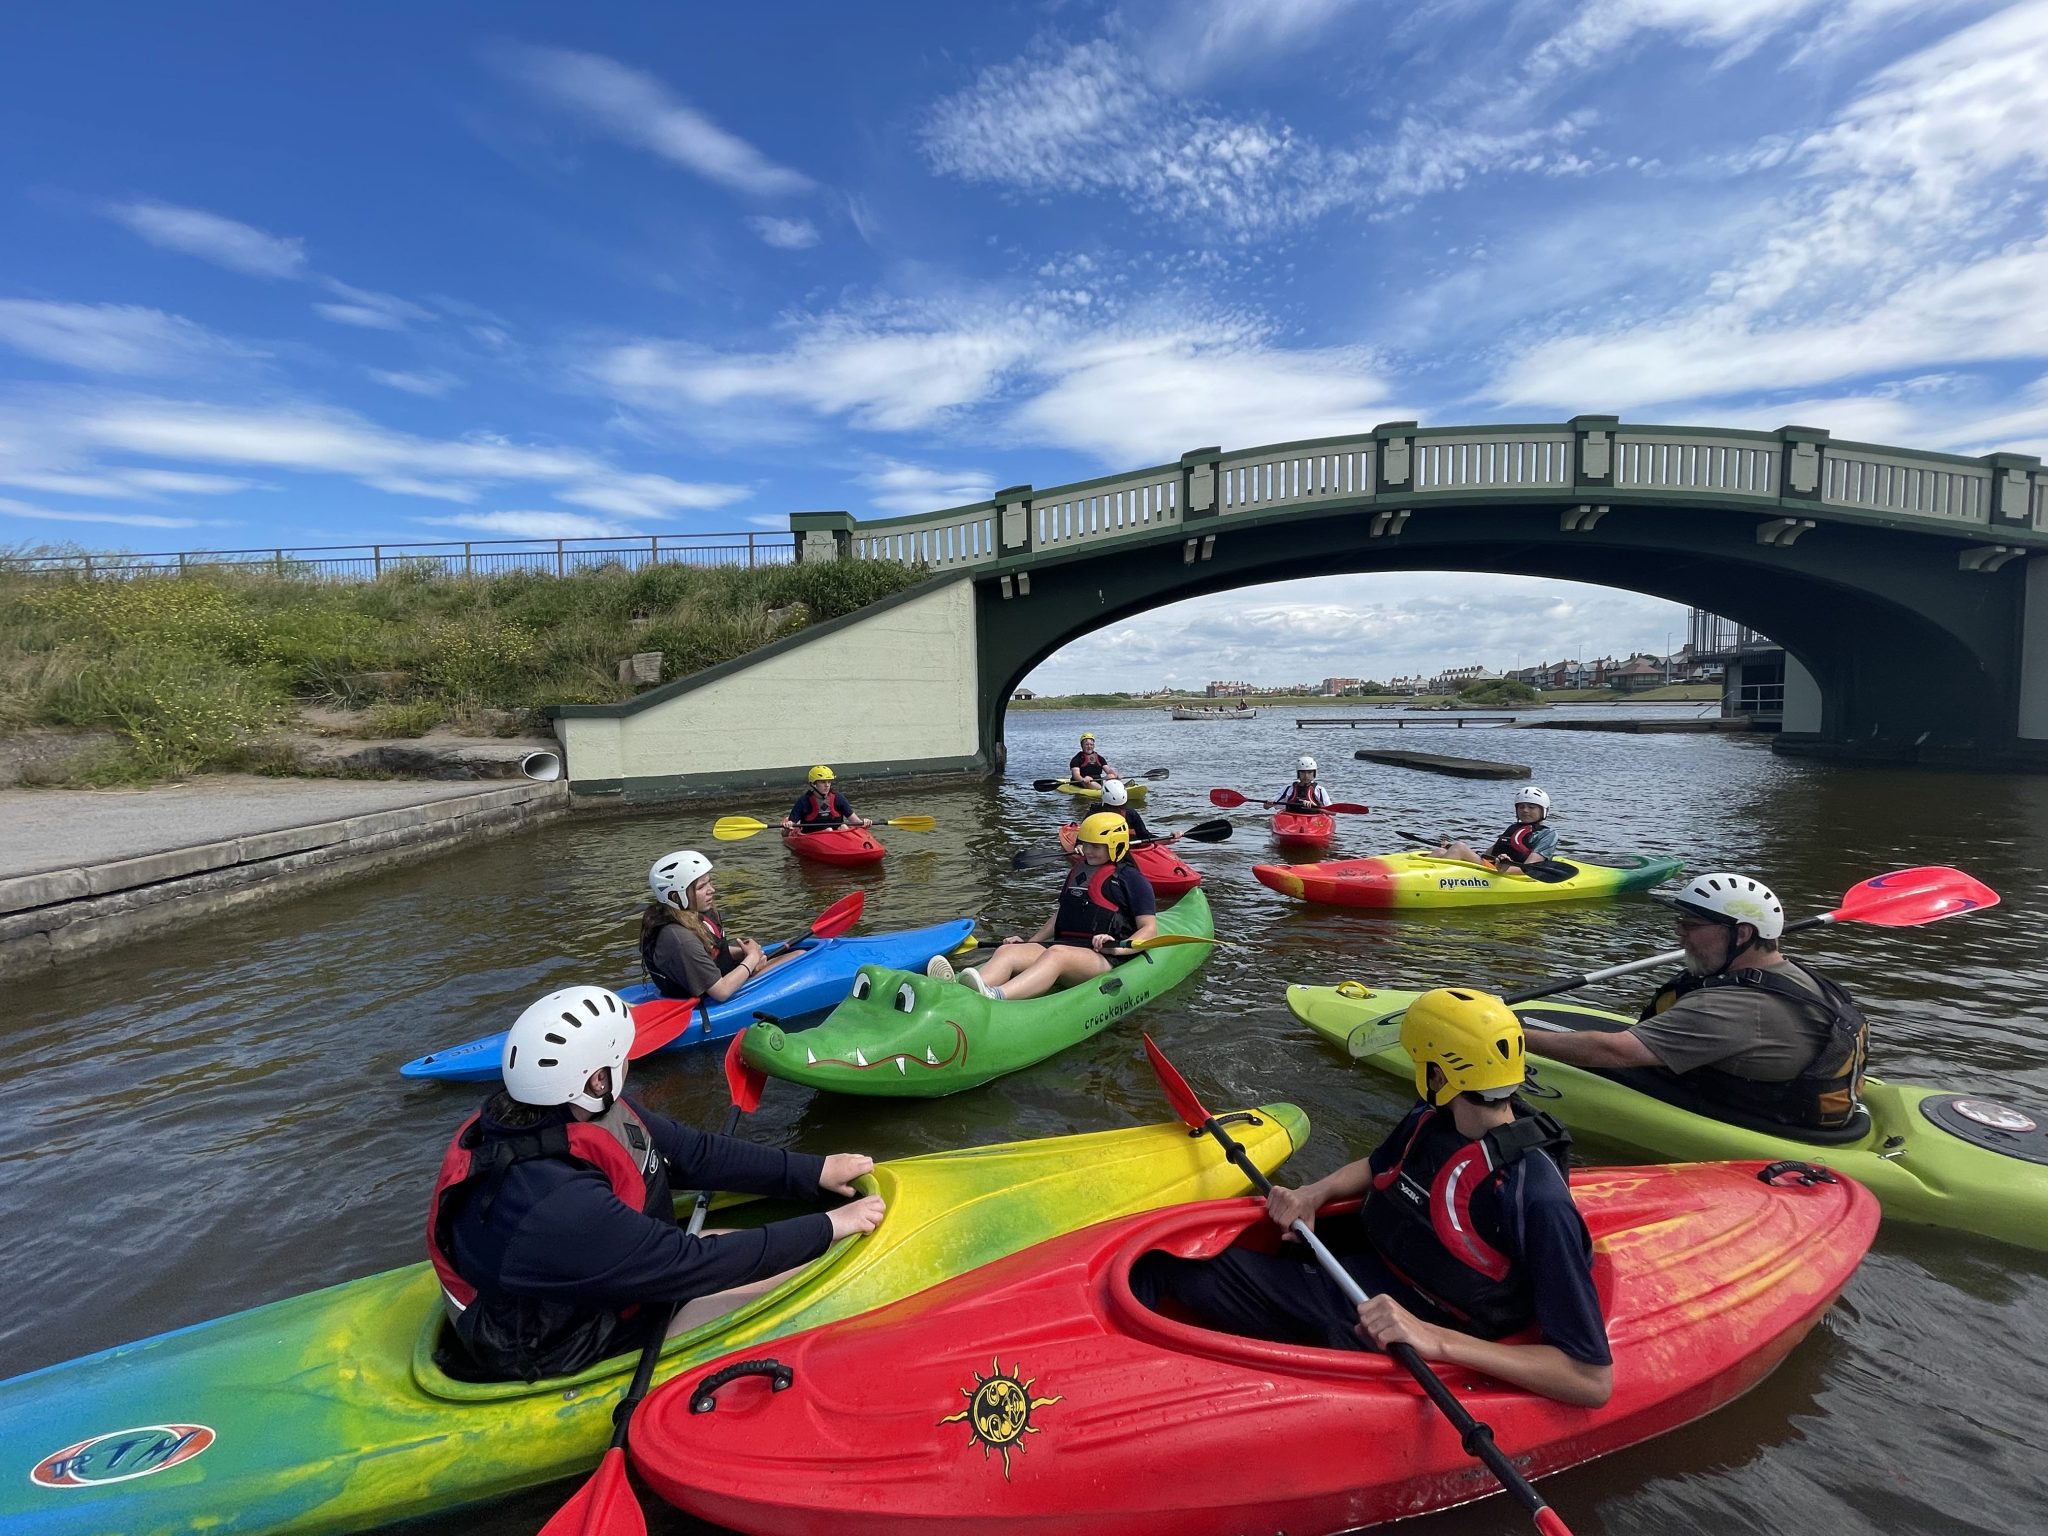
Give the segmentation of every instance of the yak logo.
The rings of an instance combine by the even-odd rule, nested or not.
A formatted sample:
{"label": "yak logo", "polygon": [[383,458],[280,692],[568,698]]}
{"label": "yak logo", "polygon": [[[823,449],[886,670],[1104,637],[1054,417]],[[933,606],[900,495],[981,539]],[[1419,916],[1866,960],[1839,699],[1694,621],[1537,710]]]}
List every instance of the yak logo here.
{"label": "yak logo", "polygon": [[171,1424],[137,1427],[97,1435],[50,1454],[30,1470],[31,1481],[49,1488],[85,1487],[135,1479],[160,1472],[197,1457],[215,1441],[215,1432],[205,1425]]}
{"label": "yak logo", "polygon": [[1035,1380],[1021,1378],[1021,1365],[1005,1375],[998,1359],[992,1363],[992,1373],[985,1378],[975,1371],[975,1385],[959,1389],[969,1401],[966,1409],[938,1421],[942,1424],[966,1422],[973,1442],[981,1445],[985,1461],[991,1448],[1001,1454],[1006,1482],[1010,1475],[1010,1455],[1013,1447],[1021,1454],[1023,1436],[1042,1432],[1031,1421],[1034,1410],[1059,1403],[1063,1397],[1033,1397],[1031,1393]]}

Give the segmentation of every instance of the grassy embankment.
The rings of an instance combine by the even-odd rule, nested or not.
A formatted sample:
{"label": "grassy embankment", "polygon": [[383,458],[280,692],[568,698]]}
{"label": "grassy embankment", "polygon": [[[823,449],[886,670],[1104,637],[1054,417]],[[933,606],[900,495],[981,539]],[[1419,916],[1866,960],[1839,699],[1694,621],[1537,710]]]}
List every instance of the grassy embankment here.
{"label": "grassy embankment", "polygon": [[443,725],[471,735],[515,735],[540,728],[547,704],[613,702],[635,691],[617,681],[616,661],[634,652],[661,651],[664,682],[725,661],[810,624],[851,612],[922,579],[924,572],[881,561],[754,568],[659,565],[635,571],[614,567],[561,577],[531,573],[454,578],[421,566],[399,567],[373,582],[337,583],[260,571],[214,570],[177,577],[118,579],[33,575],[0,565],[0,738],[45,726],[114,732],[113,744],[39,781],[108,785],[147,783],[207,770],[298,771],[297,760],[277,739],[308,705],[349,711],[347,733],[367,738],[416,736]]}
{"label": "grassy embankment", "polygon": [[[1020,710],[1084,708],[1097,709],[1157,709],[1193,706],[1232,707],[1237,699],[1213,699],[1194,694],[1139,697],[1122,694],[1079,694],[1063,696],[1045,696],[1010,703],[1010,708]],[[1608,689],[1552,690],[1540,694],[1541,704],[1565,703],[1706,702],[1719,701],[1722,691],[1718,683],[1677,684],[1625,695]],[[1335,708],[1398,705],[1421,708],[1451,702],[1455,696],[1440,694],[1325,697],[1317,694],[1251,695],[1247,701],[1256,708]],[[1512,710],[1514,704],[1480,706]]]}

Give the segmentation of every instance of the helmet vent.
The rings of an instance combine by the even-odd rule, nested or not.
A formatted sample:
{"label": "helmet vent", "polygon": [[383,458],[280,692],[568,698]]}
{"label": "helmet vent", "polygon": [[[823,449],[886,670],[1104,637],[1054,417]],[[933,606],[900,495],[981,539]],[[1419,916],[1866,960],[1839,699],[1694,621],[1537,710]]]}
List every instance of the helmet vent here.
{"label": "helmet vent", "polygon": [[559,1058],[539,1058],[537,1064],[542,1067],[549,1068],[559,1065]]}
{"label": "helmet vent", "polygon": [[566,1036],[551,1031],[543,1037],[551,1044],[558,1045],[566,1045],[568,1041]]}
{"label": "helmet vent", "polygon": [[587,997],[582,1000],[582,1004],[586,1011],[596,1018],[600,1010],[593,999]]}

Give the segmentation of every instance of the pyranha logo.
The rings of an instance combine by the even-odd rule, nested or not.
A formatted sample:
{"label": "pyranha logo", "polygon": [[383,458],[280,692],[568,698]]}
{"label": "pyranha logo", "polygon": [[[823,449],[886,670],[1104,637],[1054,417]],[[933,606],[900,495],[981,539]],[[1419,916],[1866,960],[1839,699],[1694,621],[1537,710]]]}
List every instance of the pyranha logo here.
{"label": "pyranha logo", "polygon": [[1492,883],[1480,877],[1439,877],[1439,889],[1472,888],[1487,888]]}
{"label": "pyranha logo", "polygon": [[31,1468],[31,1481],[50,1488],[84,1487],[134,1479],[157,1473],[197,1457],[215,1441],[215,1432],[208,1426],[181,1424],[135,1427],[94,1436],[53,1453]]}
{"label": "pyranha logo", "polygon": [[992,1374],[985,1378],[975,1371],[976,1385],[959,1389],[970,1405],[959,1413],[940,1419],[939,1424],[966,1422],[973,1441],[982,1447],[985,1461],[991,1448],[1001,1452],[1005,1479],[1009,1480],[1011,1447],[1022,1453],[1021,1437],[1042,1432],[1031,1420],[1033,1410],[1059,1403],[1063,1397],[1033,1398],[1030,1392],[1036,1380],[1021,1379],[1021,1365],[1008,1374],[1002,1373],[999,1358],[992,1363]]}

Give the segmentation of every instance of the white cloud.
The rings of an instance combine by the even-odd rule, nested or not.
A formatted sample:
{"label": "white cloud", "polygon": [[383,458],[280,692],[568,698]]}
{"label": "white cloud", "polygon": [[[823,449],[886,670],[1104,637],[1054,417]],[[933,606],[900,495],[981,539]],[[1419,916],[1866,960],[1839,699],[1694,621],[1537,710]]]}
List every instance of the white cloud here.
{"label": "white cloud", "polygon": [[986,500],[996,488],[994,478],[982,472],[944,470],[926,465],[886,459],[857,478],[873,492],[868,498],[872,506],[890,513],[919,513]]}
{"label": "white cloud", "polygon": [[469,504],[479,500],[481,492],[475,487],[458,483],[430,481],[407,476],[387,475],[365,476],[363,483],[389,494],[447,501],[462,504]]}
{"label": "white cloud", "polygon": [[[0,497],[0,516],[24,518],[32,520],[170,529],[202,526],[202,519],[135,513],[112,513],[93,511],[56,511],[17,501],[10,498]],[[233,526],[209,520],[207,526]]]}
{"label": "white cloud", "polygon": [[158,493],[187,494],[224,494],[250,488],[253,482],[233,477],[159,469],[110,467],[87,475],[54,471],[25,471],[0,474],[0,483],[67,496],[154,500]]}
{"label": "white cloud", "polygon": [[106,206],[104,212],[152,244],[187,254],[248,275],[275,278],[294,278],[304,274],[307,259],[302,239],[275,236],[246,224],[198,209],[151,201],[137,201]]}
{"label": "white cloud", "polygon": [[659,518],[680,510],[701,510],[718,508],[746,498],[750,493],[745,487],[733,485],[685,483],[655,474],[615,473],[602,480],[567,488],[557,493],[560,500],[595,510],[636,518]]}
{"label": "white cloud", "polygon": [[589,516],[542,510],[500,511],[424,520],[431,526],[452,527],[499,534],[519,538],[593,538],[626,535],[635,531],[624,526]]}
{"label": "white cloud", "polygon": [[764,243],[774,248],[789,250],[806,249],[816,245],[820,239],[819,231],[809,220],[801,218],[784,218],[762,215],[748,218],[745,223]]}
{"label": "white cloud", "polygon": [[1185,0],[1171,0],[1158,29],[1145,41],[1144,53],[1162,81],[1184,90],[1225,72],[1239,72],[1261,60],[1301,51],[1354,4],[1354,0]]}
{"label": "white cloud", "polygon": [[524,47],[499,50],[492,57],[500,69],[539,95],[623,143],[647,151],[710,180],[753,196],[787,196],[811,190],[811,178],[778,164],[675,96],[663,83],[652,76],[602,56],[562,49]]}
{"label": "white cloud", "polygon": [[439,369],[429,369],[409,371],[389,370],[365,367],[364,374],[374,381],[411,394],[433,398],[444,397],[464,382],[455,375]]}
{"label": "white cloud", "polygon": [[0,300],[0,342],[28,356],[89,372],[132,375],[172,373],[227,358],[260,356],[189,320],[159,310],[137,306],[105,304],[96,305],[28,300]]}
{"label": "white cloud", "polygon": [[317,313],[335,322],[365,328],[396,331],[405,329],[410,323],[431,319],[431,312],[393,295],[358,288],[334,279],[321,279],[324,286],[344,301],[340,303],[317,302],[312,306]]}

